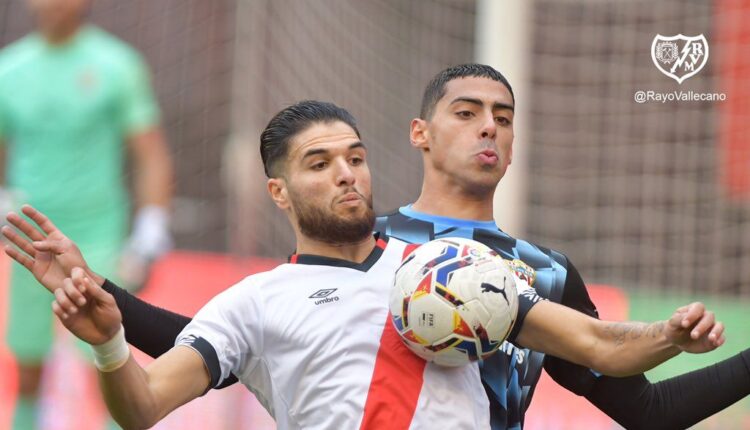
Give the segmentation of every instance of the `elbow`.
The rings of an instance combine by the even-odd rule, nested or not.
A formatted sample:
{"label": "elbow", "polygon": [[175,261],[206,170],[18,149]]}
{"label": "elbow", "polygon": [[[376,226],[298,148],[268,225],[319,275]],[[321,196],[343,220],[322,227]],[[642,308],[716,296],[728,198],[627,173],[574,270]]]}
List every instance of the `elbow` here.
{"label": "elbow", "polygon": [[138,430],[149,429],[158,423],[161,419],[152,406],[147,408],[137,408],[126,411],[114,411],[110,409],[110,413],[119,426],[121,426],[123,430]]}
{"label": "elbow", "polygon": [[588,365],[589,368],[597,372],[607,376],[621,378],[636,375],[642,373],[641,369],[628,366],[622,357],[612,356],[601,354],[597,354],[590,362]]}
{"label": "elbow", "polygon": [[607,348],[600,348],[601,345],[597,342],[594,342],[588,352],[587,362],[585,365],[592,370],[607,376],[616,377],[626,377],[641,373],[628,368],[624,359],[616,354],[612,354]]}
{"label": "elbow", "polygon": [[149,429],[155,425],[158,421],[154,420],[150,420],[145,418],[140,418],[134,419],[134,416],[128,419],[121,420],[115,419],[116,423],[121,426],[123,430],[144,430]]}

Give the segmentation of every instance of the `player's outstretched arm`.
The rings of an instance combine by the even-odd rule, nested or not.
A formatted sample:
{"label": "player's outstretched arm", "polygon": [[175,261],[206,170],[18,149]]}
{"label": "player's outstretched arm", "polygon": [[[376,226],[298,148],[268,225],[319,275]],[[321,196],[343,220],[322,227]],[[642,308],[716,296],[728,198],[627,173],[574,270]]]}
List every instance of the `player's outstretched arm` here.
{"label": "player's outstretched arm", "polygon": [[25,205],[21,211],[32,220],[36,227],[16,213],[9,213],[6,218],[14,228],[7,226],[2,227],[2,233],[13,246],[5,246],[5,252],[32,273],[41,284],[51,292],[62,287],[63,280],[71,275],[72,267],[84,267],[95,282],[115,297],[115,301],[123,316],[123,324],[127,333],[127,340],[137,348],[155,358],[171,349],[178,334],[190,322],[190,318],[150,305],[111,283],[105,283],[104,279],[87,266],[86,261],[75,243],[56,227],[46,215],[29,205]]}
{"label": "player's outstretched arm", "polygon": [[574,362],[611,376],[627,376],[641,373],[684,351],[696,353],[710,351],[724,343],[723,325],[716,322],[712,313],[705,311],[703,304],[695,303],[678,309],[669,321],[650,323],[601,321],[561,305],[545,301],[539,303],[529,312],[516,340],[523,346]]}
{"label": "player's outstretched arm", "polygon": [[53,312],[58,316],[65,327],[78,337],[91,344],[94,350],[95,362],[100,374],[101,388],[106,403],[114,419],[125,429],[138,428],[149,428],[177,407],[201,395],[209,387],[210,377],[199,354],[190,348],[179,346],[172,349],[144,369],[133,358],[125,342],[120,313],[111,295],[106,292],[79,268],[73,268],[71,278],[65,278],[63,287],[54,291]]}
{"label": "player's outstretched arm", "polygon": [[[594,374],[590,369],[550,355],[545,358],[544,369],[556,382],[570,391],[585,398],[625,428],[636,430],[653,430],[687,428],[727,407],[750,394],[750,348],[739,354],[707,367],[654,383],[650,382],[643,374],[621,378]],[[568,271],[562,304],[593,316],[596,312],[583,280],[575,267],[568,260]]]}

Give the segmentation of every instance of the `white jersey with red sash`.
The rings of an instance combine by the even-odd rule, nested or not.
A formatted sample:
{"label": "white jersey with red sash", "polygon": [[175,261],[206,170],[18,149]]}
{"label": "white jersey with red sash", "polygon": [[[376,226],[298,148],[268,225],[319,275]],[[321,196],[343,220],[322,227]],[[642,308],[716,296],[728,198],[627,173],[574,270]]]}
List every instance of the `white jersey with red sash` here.
{"label": "white jersey with red sash", "polygon": [[[390,320],[388,298],[395,271],[408,251],[407,244],[396,239],[379,238],[370,256],[361,264],[319,256],[292,255],[289,262],[270,271],[251,276],[218,295],[204,307],[178,337],[177,344],[191,347],[204,357],[214,388],[232,373],[254,393],[275,419],[279,429],[412,429],[421,428],[490,429],[489,405],[476,363],[456,368],[447,368],[427,363],[409,351],[401,341]],[[518,325],[536,300],[532,293],[519,291]]]}

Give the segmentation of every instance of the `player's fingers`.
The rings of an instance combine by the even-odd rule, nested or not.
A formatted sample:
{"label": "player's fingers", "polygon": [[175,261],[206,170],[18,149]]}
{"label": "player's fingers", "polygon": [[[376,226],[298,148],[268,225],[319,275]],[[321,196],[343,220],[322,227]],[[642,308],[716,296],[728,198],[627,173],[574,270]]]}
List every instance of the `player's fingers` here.
{"label": "player's fingers", "polygon": [[53,301],[52,303],[52,307],[53,313],[59,317],[61,319],[67,319],[68,317],[67,313],[65,313],[57,302],[58,301]]}
{"label": "player's fingers", "polygon": [[698,339],[714,327],[715,323],[715,317],[714,312],[706,311],[691,330],[691,339]]}
{"label": "player's fingers", "polygon": [[63,287],[69,299],[75,303],[79,306],[85,306],[86,300],[84,296],[81,292],[77,285],[74,285],[74,282],[64,282]]}
{"label": "player's fingers", "polygon": [[41,241],[33,241],[32,245],[37,251],[46,252],[50,252],[56,254],[60,254],[64,252],[65,245],[63,241],[55,240],[45,240]]}
{"label": "player's fingers", "polygon": [[670,326],[676,329],[681,329],[682,327],[682,322],[684,317],[684,313],[677,311],[675,311],[669,320],[668,323]]}
{"label": "player's fingers", "polygon": [[696,302],[689,305],[685,313],[683,314],[682,327],[687,328],[691,326],[697,322],[703,315],[705,311],[705,306],[700,302]]}
{"label": "player's fingers", "polygon": [[32,240],[43,240],[45,235],[37,229],[19,215],[15,213],[11,212],[6,217],[9,223],[16,227],[28,237]]}
{"label": "player's fingers", "polygon": [[50,234],[57,231],[57,228],[48,217],[41,212],[31,206],[27,204],[22,207],[22,212],[27,216],[33,220],[45,233]]}
{"label": "player's fingers", "polygon": [[18,234],[16,230],[12,228],[7,226],[3,226],[0,230],[5,238],[19,248],[32,257],[35,256],[36,251],[28,239]]}
{"label": "player's fingers", "polygon": [[716,345],[718,347],[719,347],[723,345],[725,343],[726,339],[724,335],[723,335],[717,340]]}
{"label": "player's fingers", "polygon": [[85,276],[84,284],[86,287],[96,299],[101,302],[113,302],[115,299],[92,279],[88,276]]}
{"label": "player's fingers", "polygon": [[75,267],[71,271],[71,276],[74,280],[77,286],[82,287],[92,295],[90,296],[99,301],[109,301],[111,296],[90,278],[83,268]]}
{"label": "player's fingers", "polygon": [[34,260],[28,256],[22,253],[17,249],[11,246],[5,246],[4,249],[6,254],[30,271],[33,269]]}
{"label": "player's fingers", "polygon": [[78,291],[85,293],[87,290],[93,297],[93,292],[87,287],[86,278],[88,277],[84,270],[79,267],[74,267],[71,271],[71,278],[72,282]]}
{"label": "player's fingers", "polygon": [[[57,302],[61,307],[63,311],[69,314],[73,314],[77,313],[77,307],[68,297],[65,291],[65,288],[59,288],[54,291],[54,295]],[[62,283],[72,283],[71,278],[66,278]]]}
{"label": "player's fingers", "polygon": [[723,322],[716,322],[709,333],[708,338],[717,346],[721,346],[718,342],[723,336],[724,330],[725,328]]}

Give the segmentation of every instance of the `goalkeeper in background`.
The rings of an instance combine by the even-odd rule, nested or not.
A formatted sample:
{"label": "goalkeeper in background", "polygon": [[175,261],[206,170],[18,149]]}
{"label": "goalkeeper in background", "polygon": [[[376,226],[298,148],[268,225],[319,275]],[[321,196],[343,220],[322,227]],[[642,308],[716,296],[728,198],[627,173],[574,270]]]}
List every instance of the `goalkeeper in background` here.
{"label": "goalkeeper in background", "polygon": [[[100,273],[121,273],[120,281],[127,285],[140,286],[145,279],[148,264],[171,247],[167,210],[171,193],[172,165],[158,122],[159,112],[151,90],[147,70],[139,54],[126,44],[100,29],[84,23],[90,0],[26,0],[38,27],[36,31],[0,50],[0,139],[5,160],[5,205],[32,204],[52,216],[81,247]],[[37,395],[43,364],[52,344],[52,320],[47,293],[36,286],[36,281],[21,265],[12,265],[7,342],[19,365],[19,394],[14,413],[13,429],[35,429]],[[127,238],[130,207],[123,169],[125,151],[132,155],[137,209],[131,236]],[[14,196],[15,203],[8,203],[8,196]]]}

